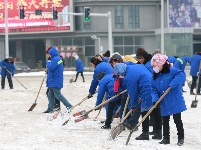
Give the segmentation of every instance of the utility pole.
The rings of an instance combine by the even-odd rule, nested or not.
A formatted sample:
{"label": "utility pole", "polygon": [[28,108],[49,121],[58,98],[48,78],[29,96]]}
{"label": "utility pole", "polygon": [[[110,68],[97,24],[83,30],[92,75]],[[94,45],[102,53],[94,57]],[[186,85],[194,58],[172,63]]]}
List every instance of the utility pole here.
{"label": "utility pole", "polygon": [[4,17],[5,23],[5,57],[8,58],[9,56],[9,47],[8,32],[8,13],[7,4],[7,0],[4,0],[5,15],[5,19]]}
{"label": "utility pole", "polygon": [[161,53],[164,54],[164,0],[161,0]]}

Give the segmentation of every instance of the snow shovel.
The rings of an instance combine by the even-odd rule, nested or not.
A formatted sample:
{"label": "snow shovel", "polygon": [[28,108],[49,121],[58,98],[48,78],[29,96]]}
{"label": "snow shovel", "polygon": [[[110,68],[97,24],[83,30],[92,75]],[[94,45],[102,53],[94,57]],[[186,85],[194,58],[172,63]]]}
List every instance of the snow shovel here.
{"label": "snow shovel", "polygon": [[[86,112],[85,110],[84,110],[73,115],[74,117],[74,119],[73,119],[75,122],[76,123],[81,121],[87,118],[88,118],[88,114],[92,112],[92,111],[97,109],[103,106],[108,103],[115,98],[126,92],[128,90],[125,90],[121,92],[112,97],[107,100],[103,102],[97,106]],[[72,120],[70,118],[66,120],[62,125],[66,125],[67,124],[69,120]],[[82,115],[77,115],[80,114]]]}
{"label": "snow shovel", "polygon": [[124,109],[122,116],[122,118],[120,122],[116,127],[112,128],[110,133],[110,137],[114,140],[115,137],[121,132],[123,131],[121,131],[122,129],[120,126],[123,119],[123,121],[127,118],[124,118],[126,113],[127,108],[129,101],[129,96],[128,94],[127,98]]}
{"label": "snow shovel", "polygon": [[147,113],[136,126],[133,130],[130,131],[130,133],[127,138],[126,144],[127,146],[130,140],[130,138],[133,132],[136,131],[136,130],[141,124],[150,114],[157,106],[168,93],[171,89],[171,87],[169,87],[163,94],[156,102]]}
{"label": "snow shovel", "polygon": [[75,77],[76,72],[74,72],[74,73],[71,79],[70,78],[70,83],[74,82],[73,81],[74,75]]}
{"label": "snow shovel", "polygon": [[27,89],[18,79],[11,75],[13,74],[7,69],[4,69],[14,78],[26,89]]}
{"label": "snow shovel", "polygon": [[[125,105],[123,116],[119,124],[112,130],[111,129],[110,136],[112,140],[113,138],[113,140],[123,131],[124,127],[122,124],[129,116],[132,112],[136,112],[134,111],[138,108],[136,108],[133,110],[131,109],[126,115],[125,117],[125,115],[127,108],[129,100],[129,96],[128,98]],[[141,103],[141,99],[139,99],[138,102],[139,105]]]}
{"label": "snow shovel", "polygon": [[[98,113],[93,120],[96,121],[97,121],[97,119],[102,109],[102,107],[101,107],[98,112]],[[104,102],[106,97],[106,93],[105,92],[104,97],[102,101],[103,102]]]}
{"label": "snow shovel", "polygon": [[40,86],[37,96],[35,101],[29,109],[28,111],[32,111],[35,107],[37,104],[36,102],[38,98],[40,92],[44,81],[46,77],[44,77]]}
{"label": "snow shovel", "polygon": [[191,108],[196,108],[198,103],[197,96],[198,87],[199,83],[200,74],[201,66],[201,62],[200,60],[199,72],[197,74],[196,89],[195,100],[193,100],[191,104]]}

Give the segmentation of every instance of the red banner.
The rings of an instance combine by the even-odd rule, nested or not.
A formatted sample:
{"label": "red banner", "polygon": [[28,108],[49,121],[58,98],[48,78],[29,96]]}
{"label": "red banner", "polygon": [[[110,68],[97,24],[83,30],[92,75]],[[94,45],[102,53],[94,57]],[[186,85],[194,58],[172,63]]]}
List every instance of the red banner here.
{"label": "red banner", "polygon": [[[8,2],[7,6],[8,10],[8,24],[9,32],[26,32],[28,31],[18,30],[9,30],[12,29],[21,29],[29,27],[34,28],[38,28],[38,31],[42,31],[46,30],[45,28],[47,28],[53,27],[50,31],[59,29],[62,30],[69,30],[70,28],[70,20],[68,16],[69,15],[59,15],[57,21],[54,21],[52,15],[52,7],[55,6],[58,8],[58,12],[62,12],[65,13],[69,12],[69,0],[7,0]],[[5,27],[4,15],[5,13],[5,6],[4,2],[0,2],[0,32],[3,32]],[[19,19],[19,6],[22,5],[25,7],[25,18],[23,19]],[[38,16],[35,15],[35,9],[42,10],[42,15]],[[43,28],[44,30],[39,30],[39,28]],[[31,32],[33,31],[29,31],[27,32]]]}

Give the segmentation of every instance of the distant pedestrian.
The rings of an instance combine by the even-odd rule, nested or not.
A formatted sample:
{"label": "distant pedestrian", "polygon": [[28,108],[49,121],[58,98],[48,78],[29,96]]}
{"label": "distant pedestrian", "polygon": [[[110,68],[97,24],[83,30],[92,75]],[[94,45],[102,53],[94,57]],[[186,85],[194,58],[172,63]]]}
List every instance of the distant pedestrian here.
{"label": "distant pedestrian", "polygon": [[53,110],[55,102],[55,97],[65,105],[67,109],[70,109],[72,106],[67,100],[61,93],[61,88],[63,88],[63,62],[61,58],[58,53],[58,51],[53,47],[51,47],[45,52],[50,55],[51,59],[49,60],[48,61],[46,65],[48,70],[47,79],[47,87],[49,88],[48,97],[49,102],[48,107],[48,109],[43,113],[49,113],[53,112]]}
{"label": "distant pedestrian", "polygon": [[152,99],[153,101],[157,101],[162,94],[170,87],[171,89],[163,99],[160,103],[163,123],[163,140],[158,143],[163,144],[170,144],[170,125],[169,127],[170,116],[173,116],[174,122],[176,124],[178,139],[178,143],[176,144],[180,146],[184,144],[184,131],[183,124],[181,118],[181,112],[185,111],[186,107],[183,95],[182,94],[182,84],[185,80],[186,77],[184,72],[175,68],[176,67],[170,67],[170,63],[166,60],[169,58],[165,55],[159,54],[155,54],[152,58],[151,62],[154,72],[152,86]]}
{"label": "distant pedestrian", "polygon": [[5,59],[0,62],[0,66],[2,67],[1,74],[1,89],[4,89],[5,87],[5,78],[7,77],[10,89],[14,89],[13,88],[12,76],[14,76],[16,69],[14,65],[13,58],[11,57],[9,57]]}
{"label": "distant pedestrian", "polygon": [[200,74],[199,65],[200,67],[201,55],[201,51],[192,56],[191,60],[190,61],[190,66],[191,66],[190,70],[190,74],[192,77],[192,82],[190,90],[190,94],[192,95],[196,95],[195,94],[193,91],[196,86],[195,87],[196,83],[196,82],[199,76],[198,90],[197,88],[196,90],[198,91],[196,91],[198,95],[200,95],[201,81]]}
{"label": "distant pedestrian", "polygon": [[79,74],[81,74],[83,81],[84,82],[85,82],[84,75],[83,76],[84,68],[83,63],[82,62],[78,55],[73,56],[75,57],[76,63],[76,70],[77,74],[76,72],[76,77],[74,81],[72,82],[76,82]]}

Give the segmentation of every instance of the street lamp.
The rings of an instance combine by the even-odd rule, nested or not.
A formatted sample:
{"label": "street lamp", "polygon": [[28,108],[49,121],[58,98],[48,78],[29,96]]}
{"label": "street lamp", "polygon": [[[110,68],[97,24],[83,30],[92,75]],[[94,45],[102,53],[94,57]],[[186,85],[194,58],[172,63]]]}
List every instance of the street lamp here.
{"label": "street lamp", "polygon": [[8,15],[7,2],[8,4],[7,0],[4,0],[5,15],[5,19],[4,17],[5,23],[5,55],[7,59],[9,56],[9,48],[8,33]]}
{"label": "street lamp", "polygon": [[164,54],[164,0],[161,0],[161,53]]}
{"label": "street lamp", "polygon": [[90,37],[94,40],[99,40],[99,55],[100,53],[101,48],[100,43],[100,37],[95,36],[97,35],[93,35]]}

